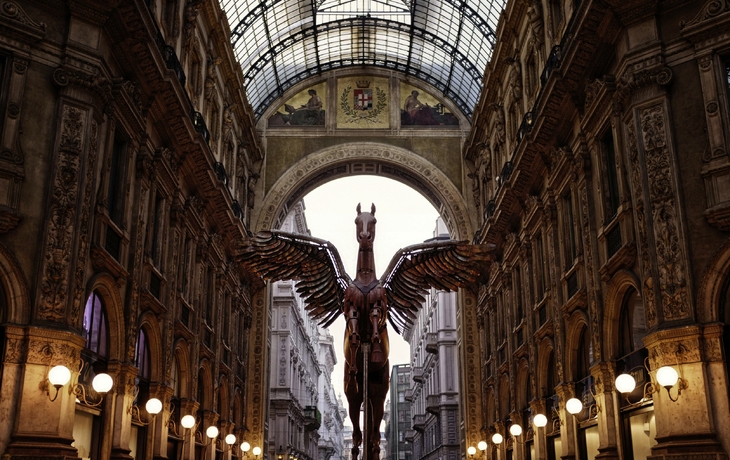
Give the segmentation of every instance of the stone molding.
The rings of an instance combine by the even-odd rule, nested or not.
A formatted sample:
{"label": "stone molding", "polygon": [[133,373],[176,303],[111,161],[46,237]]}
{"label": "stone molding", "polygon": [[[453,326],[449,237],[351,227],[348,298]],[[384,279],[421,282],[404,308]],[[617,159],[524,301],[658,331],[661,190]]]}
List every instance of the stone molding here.
{"label": "stone molding", "polygon": [[358,142],[339,145],[314,152],[287,170],[273,185],[264,200],[255,229],[259,231],[272,229],[289,198],[295,193],[299,193],[309,179],[326,169],[338,164],[367,160],[395,166],[413,173],[428,190],[441,200],[441,205],[437,207],[456,239],[470,239],[473,233],[466,204],[460,192],[442,171],[426,160],[416,154],[402,148],[370,142]]}

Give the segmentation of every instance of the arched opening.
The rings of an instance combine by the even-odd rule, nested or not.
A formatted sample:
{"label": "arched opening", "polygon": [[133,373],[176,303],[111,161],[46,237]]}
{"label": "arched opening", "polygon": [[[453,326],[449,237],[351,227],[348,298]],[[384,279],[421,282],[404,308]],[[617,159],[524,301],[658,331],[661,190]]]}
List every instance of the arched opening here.
{"label": "arched opening", "polygon": [[650,382],[650,377],[645,366],[645,361],[648,355],[648,351],[643,344],[643,338],[646,333],[647,326],[642,298],[638,291],[632,286],[626,290],[621,301],[618,332],[618,343],[620,358],[617,363],[617,374],[628,373],[636,380],[636,389],[620,399],[622,428],[624,440],[624,452],[627,457],[639,458],[651,455],[651,447],[656,444],[655,436],[656,430],[652,397],[646,397],[645,390],[646,384]]}
{"label": "arched opening", "polygon": [[82,320],[82,336],[86,342],[81,354],[83,364],[78,377],[79,388],[84,390],[83,396],[76,398],[77,404],[74,418],[73,435],[74,441],[72,445],[78,449],[80,457],[100,458],[103,438],[103,405],[98,405],[103,396],[95,393],[92,387],[92,381],[97,374],[106,372],[109,355],[109,340],[107,312],[105,300],[99,290],[93,290],[87,299]]}

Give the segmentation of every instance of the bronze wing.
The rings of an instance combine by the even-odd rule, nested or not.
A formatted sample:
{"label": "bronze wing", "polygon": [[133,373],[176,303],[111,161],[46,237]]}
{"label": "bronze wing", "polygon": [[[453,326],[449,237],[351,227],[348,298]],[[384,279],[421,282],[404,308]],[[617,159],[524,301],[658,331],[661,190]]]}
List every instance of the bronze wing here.
{"label": "bronze wing", "polygon": [[296,291],[301,295],[305,303],[305,307],[311,317],[327,328],[340,314],[344,299],[344,293],[351,280],[345,271],[337,250],[330,242],[309,236],[276,231],[267,231],[255,234],[246,245],[242,247],[238,255],[238,261],[246,266],[253,275],[265,281],[296,280]]}
{"label": "bronze wing", "polygon": [[488,270],[488,262],[492,260],[491,252],[495,249],[493,244],[474,245],[465,241],[447,240],[440,240],[431,242],[409,246],[398,251],[391,260],[390,264],[380,279],[387,293],[389,312],[389,319],[396,332],[400,333],[403,328],[412,325],[418,311],[424,302],[430,288],[450,291],[474,285]]}

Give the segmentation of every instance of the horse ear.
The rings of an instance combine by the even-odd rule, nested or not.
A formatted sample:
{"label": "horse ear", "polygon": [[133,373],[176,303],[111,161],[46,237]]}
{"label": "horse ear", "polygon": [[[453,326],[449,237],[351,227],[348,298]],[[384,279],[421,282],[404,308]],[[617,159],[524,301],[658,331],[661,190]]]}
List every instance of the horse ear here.
{"label": "horse ear", "polygon": [[375,216],[374,215],[376,210],[374,203],[371,203],[371,215]]}
{"label": "horse ear", "polygon": [[361,205],[359,202],[356,208],[357,214],[360,215],[361,213]]}

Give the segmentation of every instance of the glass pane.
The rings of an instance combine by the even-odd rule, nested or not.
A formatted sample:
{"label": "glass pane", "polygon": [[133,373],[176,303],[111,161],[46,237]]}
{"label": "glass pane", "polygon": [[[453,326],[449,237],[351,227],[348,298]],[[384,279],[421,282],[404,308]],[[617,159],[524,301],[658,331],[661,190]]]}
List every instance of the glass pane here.
{"label": "glass pane", "polygon": [[90,459],[91,454],[94,419],[93,415],[87,412],[77,410],[75,413],[73,425],[73,435],[74,441],[71,445],[78,450],[78,455],[82,460]]}

